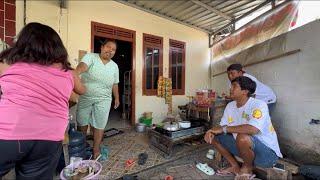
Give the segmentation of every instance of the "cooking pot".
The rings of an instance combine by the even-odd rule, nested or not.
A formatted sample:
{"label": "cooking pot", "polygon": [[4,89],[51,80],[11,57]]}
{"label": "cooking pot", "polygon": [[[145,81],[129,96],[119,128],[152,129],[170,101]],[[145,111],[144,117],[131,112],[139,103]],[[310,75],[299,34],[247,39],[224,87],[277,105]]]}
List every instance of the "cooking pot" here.
{"label": "cooking pot", "polygon": [[142,123],[137,123],[136,126],[136,131],[139,132],[144,132],[146,128],[146,125]]}
{"label": "cooking pot", "polygon": [[170,131],[175,131],[179,130],[179,124],[177,122],[173,122],[172,121],[164,123],[163,129]]}
{"label": "cooking pot", "polygon": [[180,127],[183,128],[190,128],[191,126],[191,122],[189,121],[180,121],[179,124]]}

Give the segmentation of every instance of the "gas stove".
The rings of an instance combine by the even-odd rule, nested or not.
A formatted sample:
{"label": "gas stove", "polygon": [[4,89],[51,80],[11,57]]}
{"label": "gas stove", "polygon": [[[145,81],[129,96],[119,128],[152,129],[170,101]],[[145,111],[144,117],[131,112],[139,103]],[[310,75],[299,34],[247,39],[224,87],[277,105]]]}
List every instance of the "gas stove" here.
{"label": "gas stove", "polygon": [[189,141],[202,139],[205,132],[208,126],[208,122],[204,120],[196,119],[188,119],[191,123],[191,127],[189,128],[181,129],[174,131],[169,131],[165,129],[158,127],[154,128],[156,129],[152,129],[148,132],[149,138],[149,142],[152,148],[156,150],[161,153],[164,157],[171,157],[171,154],[172,156],[175,145],[176,145],[188,142]]}
{"label": "gas stove", "polygon": [[173,131],[169,131],[160,127],[155,127],[157,128],[153,129],[161,134],[173,139],[175,138],[179,138],[185,136],[196,135],[201,134],[205,131],[205,127],[206,125],[204,121],[196,120],[195,119],[191,120],[189,119],[190,123],[191,121],[191,126],[188,128],[180,128],[179,130]]}

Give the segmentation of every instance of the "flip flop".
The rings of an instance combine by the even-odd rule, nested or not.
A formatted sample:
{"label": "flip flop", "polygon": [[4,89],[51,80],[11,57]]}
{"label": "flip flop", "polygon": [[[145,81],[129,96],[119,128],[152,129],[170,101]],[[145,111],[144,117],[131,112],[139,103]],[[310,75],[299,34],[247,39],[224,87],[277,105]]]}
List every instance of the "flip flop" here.
{"label": "flip flop", "polygon": [[204,163],[200,163],[196,164],[196,167],[201,171],[210,176],[211,176],[215,174],[214,170],[210,167],[209,168],[208,164]]}
{"label": "flip flop", "polygon": [[109,151],[107,147],[108,146],[101,145],[100,148],[100,152],[102,157],[100,158],[100,162],[105,161],[107,160],[109,155]]}
{"label": "flip flop", "polygon": [[138,180],[137,175],[124,175],[122,178],[122,180],[137,180],[137,178]]}
{"label": "flip flop", "polygon": [[126,169],[132,167],[135,163],[136,162],[132,159],[128,159],[127,161],[126,159],[125,166]]}
{"label": "flip flop", "polygon": [[226,167],[225,169],[221,169],[216,172],[216,175],[221,176],[235,176],[235,174],[229,171],[225,171]]}
{"label": "flip flop", "polygon": [[209,149],[206,155],[207,158],[212,160],[214,157],[215,151],[213,149]]}
{"label": "flip flop", "polygon": [[138,156],[138,164],[141,165],[145,164],[147,159],[148,159],[148,154],[146,153],[140,153]]}
{"label": "flip flop", "polygon": [[165,175],[165,180],[173,180],[174,179],[173,176],[169,175],[167,175],[166,177]]}
{"label": "flip flop", "polygon": [[247,180],[253,180],[256,175],[255,174],[251,174],[245,173],[243,174],[238,174],[235,176],[235,180],[240,180],[241,178],[241,180],[245,178]]}
{"label": "flip flop", "polygon": [[224,177],[228,177],[235,176],[235,174],[231,172],[227,172],[221,173],[222,172],[217,172],[216,175],[219,176]]}

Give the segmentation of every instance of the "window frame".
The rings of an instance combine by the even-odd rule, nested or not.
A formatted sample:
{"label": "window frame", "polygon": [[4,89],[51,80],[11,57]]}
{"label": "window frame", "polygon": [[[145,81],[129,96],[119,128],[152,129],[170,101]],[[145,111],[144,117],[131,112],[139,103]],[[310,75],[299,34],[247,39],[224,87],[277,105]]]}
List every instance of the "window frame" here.
{"label": "window frame", "polygon": [[147,48],[152,48],[152,49],[156,48],[159,49],[159,76],[163,76],[163,37],[153,35],[149,34],[143,33],[143,62],[142,87],[142,91],[143,95],[150,96],[156,96],[157,94],[157,89],[147,89],[146,86],[146,72],[147,74],[146,67],[146,56]]}
{"label": "window frame", "polygon": [[[177,51],[182,53],[182,75],[181,80],[182,84],[180,89],[172,89],[172,94],[175,95],[185,95],[185,74],[186,64],[185,60],[186,48],[186,43],[181,41],[170,39],[169,40],[169,77],[172,78],[172,56],[173,52],[177,52]],[[178,77],[177,75],[176,79]],[[177,83],[177,80],[176,81]]]}

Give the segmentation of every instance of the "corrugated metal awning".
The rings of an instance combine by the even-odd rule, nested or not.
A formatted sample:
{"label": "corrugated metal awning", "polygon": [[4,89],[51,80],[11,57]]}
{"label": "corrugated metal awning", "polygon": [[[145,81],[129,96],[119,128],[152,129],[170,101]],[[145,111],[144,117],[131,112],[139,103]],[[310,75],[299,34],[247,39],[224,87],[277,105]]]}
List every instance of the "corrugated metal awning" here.
{"label": "corrugated metal awning", "polygon": [[116,0],[116,1],[127,5],[150,13],[170,20],[208,33],[209,34],[217,33],[219,31],[223,30],[223,28],[234,23],[238,20],[251,13],[252,12],[270,4],[271,0],[258,0],[256,1],[248,0],[182,0]]}

